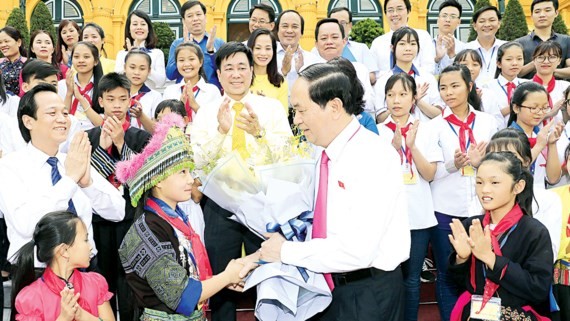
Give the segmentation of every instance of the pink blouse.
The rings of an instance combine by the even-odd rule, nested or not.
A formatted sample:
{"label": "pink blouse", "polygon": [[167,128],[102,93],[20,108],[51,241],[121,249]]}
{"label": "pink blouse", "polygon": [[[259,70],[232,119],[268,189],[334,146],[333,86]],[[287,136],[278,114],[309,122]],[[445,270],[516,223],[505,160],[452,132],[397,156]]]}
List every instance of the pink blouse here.
{"label": "pink blouse", "polygon": [[[52,292],[41,277],[34,282],[20,291],[16,298],[15,306],[17,311],[16,320],[37,321],[51,321],[56,320],[60,313],[61,296]],[[90,310],[95,312],[94,316],[98,318],[98,307],[105,302],[110,300],[113,295],[108,289],[108,285],[104,277],[97,273],[93,272],[84,273],[82,272],[82,287],[83,291],[80,295],[89,306]]]}

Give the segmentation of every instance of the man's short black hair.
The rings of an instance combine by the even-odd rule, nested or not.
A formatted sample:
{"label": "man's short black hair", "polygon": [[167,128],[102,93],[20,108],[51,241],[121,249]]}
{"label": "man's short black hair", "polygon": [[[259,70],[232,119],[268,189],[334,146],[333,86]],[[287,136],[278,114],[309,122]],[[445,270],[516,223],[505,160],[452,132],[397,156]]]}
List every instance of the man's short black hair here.
{"label": "man's short black hair", "polygon": [[127,77],[123,74],[114,72],[110,72],[102,77],[98,83],[98,87],[99,95],[102,97],[104,93],[108,92],[120,87],[126,89],[130,93],[131,83]]}
{"label": "man's short black hair", "polygon": [[343,39],[345,38],[345,32],[343,27],[336,18],[325,18],[325,19],[321,19],[321,20],[317,22],[315,30],[315,41],[319,40],[318,39],[318,35],[320,30],[321,25],[327,23],[333,23],[337,25],[338,25],[339,28]]}
{"label": "man's short black hair", "polygon": [[502,18],[500,11],[494,6],[485,6],[483,7],[482,7],[474,13],[472,20],[473,24],[474,22],[475,24],[478,18],[483,12],[490,11],[494,11],[500,21]]}
{"label": "man's short black hair", "polygon": [[299,74],[299,78],[303,79],[309,83],[309,88],[308,88],[310,99],[324,109],[328,102],[336,98],[342,101],[344,110],[350,115],[356,115],[361,107],[354,105],[351,91],[352,85],[348,76],[344,74],[338,66],[326,63],[318,63],[308,67]]}
{"label": "man's short black hair", "polygon": [[249,14],[250,19],[252,15],[255,10],[258,9],[264,11],[268,14],[270,23],[275,21],[276,16],[275,11],[272,6],[262,3],[260,3],[255,5],[250,9]]}
{"label": "man's short black hair", "polygon": [[558,0],[533,0],[531,4],[531,15],[534,10],[534,6],[537,4],[545,2],[552,2],[555,10],[557,11],[559,6],[559,4]]}
{"label": "man's short black hair", "polygon": [[281,12],[277,18],[276,23],[276,32],[280,31],[279,30],[279,27],[280,21],[283,15],[287,13],[291,13],[291,12],[296,14],[299,16],[301,23],[301,33],[303,36],[304,32],[304,18],[295,10],[284,10],[286,11]]}
{"label": "man's short black hair", "polygon": [[21,72],[22,81],[28,84],[32,77],[39,80],[43,80],[53,75],[58,75],[59,71],[56,67],[49,63],[39,59],[35,59],[31,60],[28,60],[24,65]]}
{"label": "man's short black hair", "polygon": [[441,12],[444,8],[449,7],[453,7],[457,9],[458,9],[460,18],[462,14],[462,5],[458,2],[455,0],[445,0],[439,7],[439,12]]}
{"label": "man's short black hair", "polygon": [[199,1],[188,1],[184,3],[180,10],[182,19],[184,19],[185,13],[188,10],[193,7],[197,5],[201,5],[200,6],[205,16],[207,12],[206,6],[201,2]]}
{"label": "man's short black hair", "polygon": [[250,67],[254,66],[253,65],[253,59],[252,52],[247,46],[240,42],[232,41],[222,45],[217,51],[215,61],[217,70],[221,70],[221,64],[224,60],[233,55],[240,52],[246,54]]}
{"label": "man's short black hair", "polygon": [[22,136],[25,142],[27,143],[31,141],[31,135],[29,129],[24,125],[23,118],[24,114],[37,120],[37,112],[38,106],[37,102],[35,98],[36,94],[43,92],[52,92],[57,94],[57,90],[55,86],[47,83],[41,83],[29,90],[20,100],[18,109],[17,113],[18,121],[18,125]]}
{"label": "man's short black hair", "polygon": [[[407,11],[409,14],[411,11],[411,4],[409,0],[403,0],[404,3]],[[387,14],[387,12],[386,10],[388,2],[392,0],[384,0],[384,14]]]}
{"label": "man's short black hair", "polygon": [[346,7],[337,7],[335,8],[334,8],[328,13],[327,18],[330,18],[332,14],[336,13],[337,12],[345,11],[347,12],[349,17],[349,21],[347,22],[351,23],[353,18],[352,19],[352,14],[350,10]]}

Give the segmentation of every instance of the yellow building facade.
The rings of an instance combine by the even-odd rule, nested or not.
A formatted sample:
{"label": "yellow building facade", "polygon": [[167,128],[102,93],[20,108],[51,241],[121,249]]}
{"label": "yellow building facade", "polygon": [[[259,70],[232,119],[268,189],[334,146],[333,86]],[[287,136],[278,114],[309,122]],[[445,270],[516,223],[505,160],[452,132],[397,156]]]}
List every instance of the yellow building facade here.
{"label": "yellow building facade", "polygon": [[[93,22],[102,26],[106,34],[105,47],[110,56],[122,49],[124,38],[124,26],[128,13],[136,9],[146,11],[151,16],[151,20],[167,22],[178,36],[181,32],[180,9],[185,0],[1,0],[0,5],[0,27],[4,25],[13,7],[21,6],[25,8],[26,19],[29,23],[33,9],[41,1],[47,4],[56,23],[63,19],[71,19],[81,24]],[[383,0],[215,0],[202,0],[207,8],[208,30],[214,25],[218,26],[218,37],[227,40],[241,40],[248,36],[247,23],[247,13],[252,6],[258,3],[265,3],[271,5],[279,12],[289,9],[297,10],[305,19],[305,32],[301,41],[303,48],[312,48],[314,44],[314,29],[317,21],[325,17],[330,9],[339,6],[349,7],[353,13],[355,22],[361,19],[371,18],[382,24],[387,31],[388,27],[382,16]],[[437,10],[442,0],[412,0],[412,11],[409,17],[409,26],[426,29],[433,34],[437,33],[436,28]],[[458,0],[463,6],[464,14],[457,36],[466,39],[475,0]],[[559,6],[560,13],[566,22],[570,22],[570,0],[561,0]],[[533,0],[520,0],[526,15],[529,27],[532,31],[532,21],[530,17],[530,5]],[[505,0],[490,0],[501,7],[507,4],[496,2]]]}

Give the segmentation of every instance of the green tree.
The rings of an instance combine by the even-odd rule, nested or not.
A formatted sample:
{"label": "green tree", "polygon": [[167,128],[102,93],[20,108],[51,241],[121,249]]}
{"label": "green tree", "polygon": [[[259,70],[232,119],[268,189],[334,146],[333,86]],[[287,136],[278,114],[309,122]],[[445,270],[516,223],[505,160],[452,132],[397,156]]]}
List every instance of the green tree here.
{"label": "green tree", "polygon": [[383,29],[377,22],[373,20],[368,18],[369,19],[362,20],[356,23],[353,27],[350,36],[354,41],[365,43],[369,48],[373,40],[384,33]]}
{"label": "green tree", "polygon": [[[42,30],[46,31],[50,34],[55,41],[57,41],[56,31],[53,23],[53,19],[50,13],[48,8],[44,2],[40,1],[34,9],[31,17],[30,30],[30,34],[37,30]],[[54,47],[56,45],[54,42]]]}
{"label": "green tree", "polygon": [[175,41],[175,35],[173,31],[166,22],[153,22],[153,28],[157,36],[158,40],[157,48],[161,49],[163,51],[165,60],[165,65],[167,62],[169,53],[170,45]]}
{"label": "green tree", "polygon": [[559,14],[554,20],[552,28],[554,32],[562,34],[568,34],[568,29],[561,15]]}
{"label": "green tree", "polygon": [[[475,4],[474,9],[473,11],[475,12],[481,8],[485,6],[489,6],[492,4],[488,1],[490,0],[477,0]],[[477,38],[477,34],[472,25],[471,25],[470,29],[470,33],[468,39],[469,42],[474,40]]]}
{"label": "green tree", "polygon": [[23,39],[23,44],[26,49],[29,43],[29,33],[27,23],[24,15],[22,11],[19,7],[15,7],[11,12],[6,22],[6,26],[11,26],[18,30],[21,34]]}
{"label": "green tree", "polygon": [[500,28],[497,34],[497,38],[507,41],[511,41],[519,38],[528,34],[529,30],[526,21],[526,17],[522,7],[519,0],[509,0],[504,13]]}

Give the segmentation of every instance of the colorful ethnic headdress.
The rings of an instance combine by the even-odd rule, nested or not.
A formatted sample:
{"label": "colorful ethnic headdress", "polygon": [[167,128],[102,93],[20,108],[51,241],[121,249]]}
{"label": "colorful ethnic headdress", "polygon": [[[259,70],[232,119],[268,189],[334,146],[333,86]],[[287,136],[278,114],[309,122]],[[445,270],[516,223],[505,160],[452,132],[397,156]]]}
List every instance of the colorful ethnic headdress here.
{"label": "colorful ethnic headdress", "polygon": [[160,123],[156,123],[152,137],[147,145],[140,154],[136,154],[129,160],[118,163],[116,170],[116,176],[119,181],[127,184],[129,188],[132,205],[136,207],[138,202],[144,193],[166,178],[174,173],[186,168],[193,170],[194,166],[190,144],[188,139],[183,133],[184,123],[181,117],[173,112],[164,116]]}

